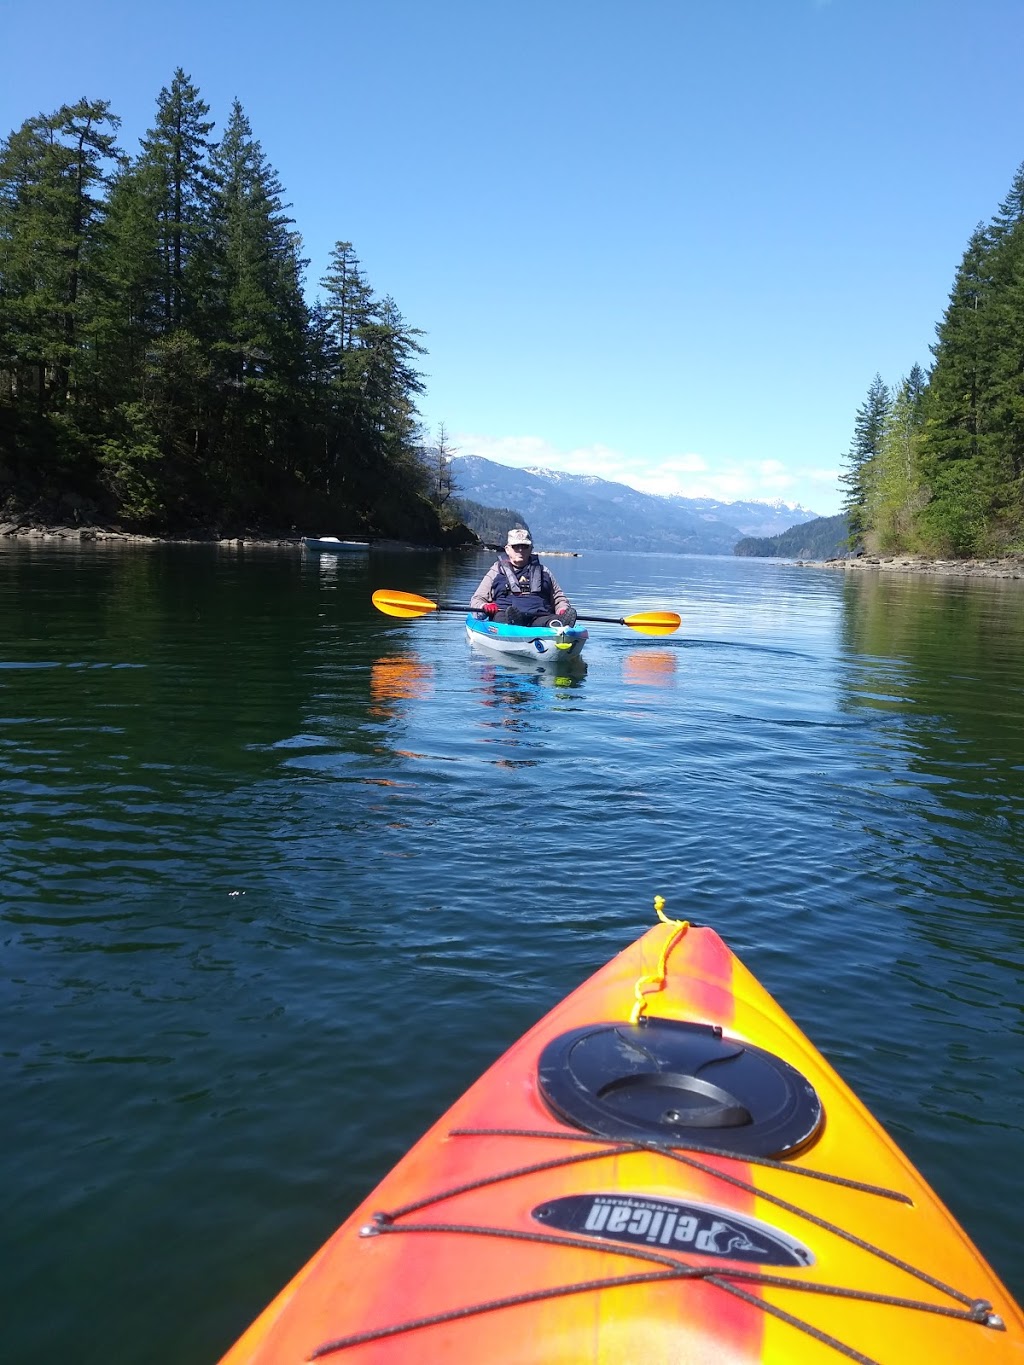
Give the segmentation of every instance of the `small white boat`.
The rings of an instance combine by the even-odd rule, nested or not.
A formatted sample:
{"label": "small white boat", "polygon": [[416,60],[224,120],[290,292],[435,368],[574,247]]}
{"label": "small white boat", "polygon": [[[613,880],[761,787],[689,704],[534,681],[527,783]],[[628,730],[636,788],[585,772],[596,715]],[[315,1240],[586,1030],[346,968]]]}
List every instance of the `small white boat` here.
{"label": "small white boat", "polygon": [[520,660],[561,665],[580,656],[588,636],[587,629],[580,627],[554,628],[542,625],[521,626],[481,619],[469,612],[466,619],[467,636],[471,643],[491,653]]}
{"label": "small white boat", "polygon": [[369,550],[369,543],[365,541],[343,540],[333,536],[321,537],[304,537],[301,540],[302,547],[310,551],[336,553],[365,552]]}

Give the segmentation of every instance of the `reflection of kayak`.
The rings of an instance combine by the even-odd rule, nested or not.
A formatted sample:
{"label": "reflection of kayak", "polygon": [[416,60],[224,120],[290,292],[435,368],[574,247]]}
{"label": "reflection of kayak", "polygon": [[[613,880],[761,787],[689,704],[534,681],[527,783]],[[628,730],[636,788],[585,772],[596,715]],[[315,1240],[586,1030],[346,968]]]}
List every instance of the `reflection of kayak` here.
{"label": "reflection of kayak", "polygon": [[545,626],[520,626],[478,619],[474,613],[468,613],[466,620],[467,636],[472,643],[497,654],[534,662],[563,664],[568,660],[579,657],[588,638],[588,631],[581,626],[558,630]]}
{"label": "reflection of kayak", "polygon": [[302,545],[305,549],[338,553],[351,552],[361,552],[369,550],[369,544],[363,541],[341,540],[335,537],[302,537]]}
{"label": "reflection of kayak", "polygon": [[316,1360],[374,1362],[706,1363],[840,1364],[844,1359],[898,1365],[1024,1361],[1024,1319],[1006,1291],[924,1180],[816,1050],[711,929],[666,923],[654,927],[567,998],[508,1051],[413,1148],[227,1354],[224,1365]]}

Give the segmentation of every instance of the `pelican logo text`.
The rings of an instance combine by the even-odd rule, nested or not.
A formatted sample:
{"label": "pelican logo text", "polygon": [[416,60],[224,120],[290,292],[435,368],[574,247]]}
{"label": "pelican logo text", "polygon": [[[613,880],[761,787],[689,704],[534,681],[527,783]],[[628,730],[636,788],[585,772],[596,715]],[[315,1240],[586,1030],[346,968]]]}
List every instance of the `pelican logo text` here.
{"label": "pelican logo text", "polygon": [[780,1229],[721,1207],[672,1200],[597,1193],[569,1196],[547,1202],[533,1210],[533,1217],[549,1227],[631,1245],[694,1253],[717,1258],[772,1265],[808,1266],[815,1260],[809,1249]]}

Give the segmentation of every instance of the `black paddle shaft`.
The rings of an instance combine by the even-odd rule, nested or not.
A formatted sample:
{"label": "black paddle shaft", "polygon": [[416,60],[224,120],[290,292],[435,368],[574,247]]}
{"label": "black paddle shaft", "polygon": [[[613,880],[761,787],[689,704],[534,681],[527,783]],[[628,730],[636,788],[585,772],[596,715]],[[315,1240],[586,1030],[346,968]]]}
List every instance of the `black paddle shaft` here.
{"label": "black paddle shaft", "polygon": [[[577,615],[577,622],[598,622],[624,625],[628,623],[624,618],[615,618],[599,616]],[[463,614],[476,609],[464,606],[445,604],[439,604],[436,609],[440,611],[455,612]]]}

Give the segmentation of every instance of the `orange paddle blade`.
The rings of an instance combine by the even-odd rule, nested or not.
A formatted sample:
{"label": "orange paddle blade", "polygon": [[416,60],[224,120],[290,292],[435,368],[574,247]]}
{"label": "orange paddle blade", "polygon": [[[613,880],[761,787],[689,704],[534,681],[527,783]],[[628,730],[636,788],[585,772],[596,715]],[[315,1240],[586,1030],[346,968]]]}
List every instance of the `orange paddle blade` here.
{"label": "orange paddle blade", "polygon": [[652,635],[666,635],[675,632],[681,624],[681,617],[674,612],[662,611],[652,611],[632,615],[623,619],[623,623],[628,627],[641,633]]}
{"label": "orange paddle blade", "polygon": [[388,615],[405,618],[415,618],[438,610],[437,604],[429,599],[415,594],[385,589],[378,589],[372,595],[372,602],[377,609]]}

